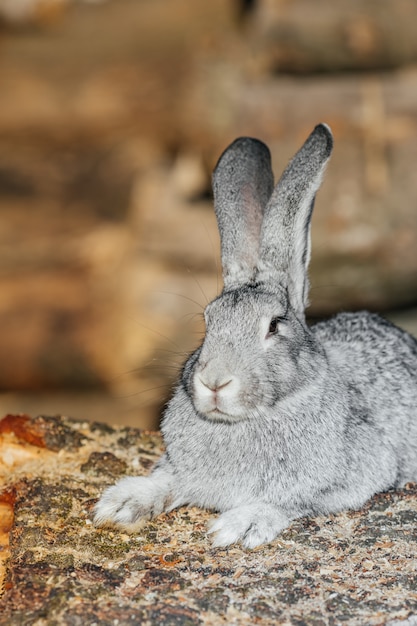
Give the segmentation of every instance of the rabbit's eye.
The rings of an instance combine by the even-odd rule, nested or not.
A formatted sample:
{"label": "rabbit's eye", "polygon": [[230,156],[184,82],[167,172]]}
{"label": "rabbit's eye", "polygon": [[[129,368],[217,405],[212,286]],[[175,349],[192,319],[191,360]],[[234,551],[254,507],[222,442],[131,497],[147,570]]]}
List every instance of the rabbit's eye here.
{"label": "rabbit's eye", "polygon": [[277,333],[280,319],[277,317],[273,317],[270,322],[268,334],[271,335],[272,335]]}

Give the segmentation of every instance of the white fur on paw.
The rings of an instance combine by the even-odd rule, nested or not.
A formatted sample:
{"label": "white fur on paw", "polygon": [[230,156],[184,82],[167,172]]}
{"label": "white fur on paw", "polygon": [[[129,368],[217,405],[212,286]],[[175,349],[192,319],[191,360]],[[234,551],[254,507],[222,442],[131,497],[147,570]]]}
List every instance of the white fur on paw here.
{"label": "white fur on paw", "polygon": [[210,523],[208,531],[209,533],[214,535],[213,540],[213,546],[218,547],[225,547],[237,542],[242,538],[247,528],[247,524],[246,520],[242,519],[235,513],[236,509],[229,510]]}
{"label": "white fur on paw", "polygon": [[287,526],[288,520],[276,510],[271,508],[267,505],[249,505],[232,509],[220,515],[210,526],[208,532],[214,534],[213,545],[216,547],[225,547],[230,545],[239,541],[247,548],[251,549],[263,544],[271,542],[283,528]]}
{"label": "white fur on paw", "polygon": [[247,530],[245,534],[242,542],[245,547],[251,549],[261,545],[270,543],[275,538],[277,534],[276,530],[270,527],[262,520],[258,520],[257,522],[253,522]]}
{"label": "white fur on paw", "polygon": [[143,520],[159,514],[164,510],[166,495],[166,490],[152,477],[126,477],[113,486],[106,489],[97,503],[94,512],[94,524],[99,525],[112,524],[134,528],[140,525]]}

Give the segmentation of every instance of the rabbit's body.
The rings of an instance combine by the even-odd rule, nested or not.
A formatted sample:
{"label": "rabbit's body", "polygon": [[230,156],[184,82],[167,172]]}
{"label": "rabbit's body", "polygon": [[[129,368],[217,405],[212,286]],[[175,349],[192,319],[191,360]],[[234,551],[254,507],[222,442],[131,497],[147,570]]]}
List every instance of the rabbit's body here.
{"label": "rabbit's body", "polygon": [[[273,503],[283,509],[291,517],[359,507],[376,492],[417,479],[417,372],[417,342],[409,335],[377,316],[365,312],[357,314],[343,314],[311,328],[312,337],[319,341],[325,355],[319,359],[310,382],[297,392],[236,422],[206,420],[197,414],[186,390],[178,388],[166,412],[162,429],[176,481],[174,506],[189,504],[225,511],[257,500]],[[407,389],[407,397],[402,399],[401,389]],[[391,374],[381,378],[380,372]]]}
{"label": "rabbit's body", "polygon": [[215,205],[222,241],[223,293],[205,308],[207,332],[203,344],[188,360],[183,369],[180,382],[165,412],[162,428],[166,451],[149,477],[127,477],[105,492],[96,507],[96,522],[133,526],[140,520],[188,503],[222,512],[212,526],[216,545],[228,545],[240,539],[249,548],[271,540],[296,517],[360,507],[375,493],[417,479],[417,340],[376,315],[368,313],[342,314],[308,328],[304,315],[308,289],[309,229],[313,200],[332,146],[330,130],[318,125],[283,175],[273,193],[268,150],[258,141],[244,138],[235,142],[221,157],[214,176]]}
{"label": "rabbit's body", "polygon": [[[385,488],[404,485],[407,481],[417,481],[417,342],[415,338],[378,315],[364,312],[358,314],[348,313],[340,314],[332,319],[315,325],[312,330],[315,336],[325,347],[331,369],[338,372],[345,385],[348,404],[347,434],[350,440],[356,441],[358,445],[352,447],[352,454],[360,450],[361,435],[367,432],[371,436],[369,452],[374,458],[374,469],[379,476],[390,476]],[[371,471],[371,457],[364,455],[362,462]]]}

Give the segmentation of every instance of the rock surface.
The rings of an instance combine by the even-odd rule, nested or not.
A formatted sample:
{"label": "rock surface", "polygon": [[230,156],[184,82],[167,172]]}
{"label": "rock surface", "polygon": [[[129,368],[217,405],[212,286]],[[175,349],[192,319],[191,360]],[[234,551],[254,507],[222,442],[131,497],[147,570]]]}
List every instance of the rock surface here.
{"label": "rock surface", "polygon": [[143,623],[167,625],[254,624],[312,625],[385,626],[394,621],[411,625],[417,616],[417,579],[415,565],[417,554],[417,485],[409,484],[405,489],[376,495],[363,510],[297,521],[270,545],[249,552],[236,545],[226,550],[212,548],[204,530],[212,514],[193,508],[182,508],[145,524],[141,532],[131,536],[115,530],[93,528],[90,511],[100,491],[124,474],[146,474],[163,449],[159,434],[127,428],[114,429],[99,423],[87,424],[64,418],[9,416],[0,423],[0,468],[4,490],[0,500],[0,528],[4,555],[9,550],[0,619],[1,626],[102,624],[107,626]]}

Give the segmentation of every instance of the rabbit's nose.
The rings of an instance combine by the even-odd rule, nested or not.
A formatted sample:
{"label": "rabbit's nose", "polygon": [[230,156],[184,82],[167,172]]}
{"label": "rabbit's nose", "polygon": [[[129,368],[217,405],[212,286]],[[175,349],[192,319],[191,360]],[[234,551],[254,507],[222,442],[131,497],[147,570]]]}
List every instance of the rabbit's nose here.
{"label": "rabbit's nose", "polygon": [[203,371],[195,372],[193,379],[192,397],[197,410],[211,418],[216,419],[234,415],[234,410],[239,404],[240,383],[237,377],[225,371],[219,371],[219,367],[213,366],[212,368],[208,368]]}

